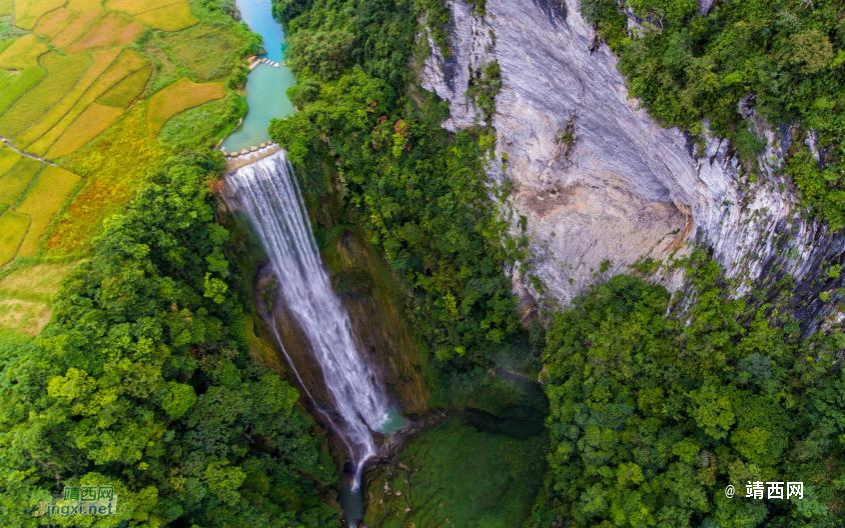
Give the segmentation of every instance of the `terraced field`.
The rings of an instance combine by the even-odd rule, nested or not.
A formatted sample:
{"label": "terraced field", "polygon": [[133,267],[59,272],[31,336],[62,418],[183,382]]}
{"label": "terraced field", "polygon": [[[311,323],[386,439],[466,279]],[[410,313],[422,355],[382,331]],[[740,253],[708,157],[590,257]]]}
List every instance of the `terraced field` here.
{"label": "terraced field", "polygon": [[183,78],[156,93],[150,100],[148,112],[148,128],[151,133],[157,134],[168,120],[184,111],[201,105],[210,101],[222,98],[225,94],[225,87],[219,83],[209,83],[199,84]]}
{"label": "terraced field", "polygon": [[186,139],[180,134],[182,144],[213,145],[223,135],[228,117],[239,110],[239,99],[229,86],[242,65],[244,57],[255,51],[255,39],[214,1],[184,0],[0,0],[0,195],[0,331],[34,336],[49,318],[49,301],[65,274],[85,255],[107,216],[119,212],[151,168],[167,157],[174,141],[158,134],[168,121],[189,109],[200,117]]}

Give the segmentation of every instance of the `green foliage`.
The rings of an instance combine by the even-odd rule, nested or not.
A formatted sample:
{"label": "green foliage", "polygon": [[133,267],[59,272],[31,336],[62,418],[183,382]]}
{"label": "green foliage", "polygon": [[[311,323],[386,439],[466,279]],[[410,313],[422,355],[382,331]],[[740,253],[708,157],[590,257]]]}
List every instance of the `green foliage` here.
{"label": "green foliage", "polygon": [[372,498],[364,520],[367,527],[375,528],[399,528],[411,526],[452,526],[464,528],[518,528],[529,514],[534,495],[541,484],[544,467],[542,456],[544,441],[543,437],[519,438],[482,431],[454,419],[429,430],[411,441],[398,458],[401,464],[390,474],[379,475],[369,488]]}
{"label": "green foliage", "polygon": [[[459,357],[482,362],[485,348],[501,343],[516,331],[515,305],[503,269],[516,253],[516,246],[506,237],[506,223],[499,218],[489,199],[483,162],[488,154],[489,137],[477,130],[452,136],[439,127],[446,110],[431,94],[415,94],[414,99],[405,96],[419,10],[410,0],[349,1],[312,4],[289,22],[292,43],[315,43],[326,34],[341,33],[354,36],[354,51],[338,61],[328,49],[316,45],[306,61],[293,62],[301,87],[292,93],[301,111],[270,126],[273,139],[287,149],[307,192],[316,201],[326,191],[324,166],[332,166],[346,208],[364,227],[371,242],[382,249],[393,272],[402,279],[407,290],[408,315],[439,358],[446,360]],[[485,71],[479,86],[494,88],[498,80],[498,65],[492,64]],[[333,67],[317,66],[325,62]]]}
{"label": "green foliage", "polygon": [[[628,276],[617,276],[576,301],[573,309],[559,314],[548,334],[545,360],[551,413],[547,421],[553,444],[549,455],[550,475],[535,508],[533,526],[671,527],[838,526],[842,524],[843,452],[841,436],[845,428],[842,400],[845,388],[840,370],[833,367],[837,345],[832,337],[817,336],[803,340],[759,311],[751,311],[744,302],[730,299],[716,284],[718,270],[713,263],[699,259],[692,271],[699,297],[682,322],[666,314],[669,294],[662,288]],[[756,500],[744,497],[747,481],[804,481],[805,493],[802,501]],[[729,483],[737,488],[737,497],[726,500],[724,490]]]}
{"label": "green foliage", "polygon": [[500,65],[495,61],[486,65],[477,72],[473,72],[469,84],[467,91],[468,96],[474,98],[479,109],[483,112],[484,118],[489,123],[495,112],[495,98],[502,86]]}
{"label": "green foliage", "polygon": [[292,35],[289,42],[290,52],[288,62],[290,66],[300,71],[312,72],[323,79],[332,79],[338,77],[350,65],[352,58],[352,52],[355,42],[355,36],[349,31],[344,29],[319,31],[311,32],[299,32]]}
{"label": "green foliage", "polygon": [[805,204],[818,216],[837,229],[845,225],[845,185],[840,160],[843,154],[845,129],[845,36],[841,20],[845,17],[845,4],[837,0],[820,0],[809,2],[802,0],[725,0],[716,2],[710,14],[700,16],[695,0],[629,0],[628,5],[645,21],[642,33],[628,38],[625,17],[615,0],[587,0],[582,3],[582,11],[586,19],[597,27],[600,35],[621,58],[619,69],[628,77],[630,94],[643,101],[653,115],[663,123],[701,133],[701,121],[707,119],[716,134],[730,139],[748,166],[763,147],[760,140],[749,133],[748,126],[738,111],[738,103],[748,95],[758,113],[770,123],[799,123],[806,129],[816,131],[822,158],[815,161],[800,141],[793,141],[794,151],[787,172],[793,179]]}
{"label": "green foliage", "polygon": [[222,99],[213,101],[185,111],[168,120],[159,134],[160,139],[170,145],[180,147],[199,148],[205,146],[214,145],[231,131],[246,112],[246,104],[242,97],[232,94],[228,94]]}
{"label": "green foliage", "polygon": [[257,366],[247,356],[240,305],[228,292],[229,271],[223,248],[229,234],[215,222],[206,186],[220,167],[220,155],[189,155],[173,160],[154,174],[126,212],[110,219],[89,260],[78,267],[67,280],[53,306],[53,318],[37,341],[7,345],[0,339],[0,431],[0,516],[8,526],[36,526],[38,520],[23,511],[61,492],[63,487],[93,481],[114,486],[119,497],[118,515],[93,518],[87,526],[290,526],[326,526],[336,521],[336,513],[322,502],[317,489],[336,483],[333,465],[321,451],[312,433],[313,424],[298,406],[298,393],[274,373]]}
{"label": "green foliage", "polygon": [[289,43],[291,47],[289,59],[299,77],[314,75],[326,80],[336,77],[354,64],[363,66],[370,75],[387,82],[399,91],[403,91],[407,84],[411,54],[414,48],[416,23],[422,9],[417,7],[414,0],[343,0],[329,3],[306,0],[273,0],[276,17],[287,22]]}
{"label": "green foliage", "polygon": [[273,5],[273,13],[275,18],[280,21],[286,23],[304,13],[311,6],[312,0],[274,0]]}
{"label": "green foliage", "polygon": [[646,257],[640,259],[636,262],[629,267],[641,274],[650,275],[656,273],[659,269],[661,265],[661,262],[650,257]]}
{"label": "green foliage", "polygon": [[601,36],[615,52],[619,50],[627,40],[627,21],[626,16],[619,10],[617,0],[583,0],[580,4],[580,10],[586,21],[595,26]]}
{"label": "green foliage", "polygon": [[430,30],[435,43],[443,54],[445,56],[451,55],[451,50],[449,44],[449,30],[452,24],[451,12],[447,4],[441,0],[417,0],[416,2],[421,12],[425,14],[425,24]]}
{"label": "green foliage", "polygon": [[786,171],[801,191],[804,197],[812,206],[814,211],[820,214],[828,221],[832,228],[837,229],[845,226],[845,188],[843,184],[845,176],[841,163],[835,163],[823,168],[819,167],[811,152],[807,149],[801,149],[787,161]]}
{"label": "green foliage", "polygon": [[647,20],[660,27],[669,24],[681,24],[698,11],[699,4],[697,0],[629,0],[628,3],[636,15]]}

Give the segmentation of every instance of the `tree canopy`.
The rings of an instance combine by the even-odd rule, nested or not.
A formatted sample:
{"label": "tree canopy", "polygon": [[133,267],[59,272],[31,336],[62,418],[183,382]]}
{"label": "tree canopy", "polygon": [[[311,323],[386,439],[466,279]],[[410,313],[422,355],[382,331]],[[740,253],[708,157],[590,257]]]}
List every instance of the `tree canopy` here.
{"label": "tree canopy", "polygon": [[241,304],[229,291],[230,271],[223,249],[229,233],[214,221],[214,211],[208,195],[208,182],[219,173],[220,155],[181,155],[157,170],[126,212],[110,219],[89,260],[78,267],[60,291],[51,321],[36,342],[0,341],[0,516],[7,526],[36,526],[40,521],[27,511],[60,494],[65,486],[94,485],[114,486],[119,505],[116,515],[49,518],[54,526],[252,526],[256,527],[325,526],[336,520],[338,514],[323,501],[318,491],[336,483],[335,466],[314,437],[312,420],[298,407],[298,393],[274,372],[255,365],[246,352]]}
{"label": "tree canopy", "polygon": [[[843,344],[841,335],[802,338],[792,322],[772,317],[767,308],[753,309],[740,300],[731,299],[714,283],[715,266],[711,261],[695,274],[701,292],[683,321],[667,313],[669,295],[664,288],[627,276],[617,276],[576,301],[573,308],[557,315],[547,337],[545,377],[551,412],[547,421],[553,444],[548,457],[550,472],[534,511],[533,526],[570,526],[631,527],[830,527],[842,524],[843,450],[845,380],[834,356]],[[747,482],[803,481],[803,499],[755,499],[746,497]],[[737,495],[727,499],[724,488],[734,485]]]}

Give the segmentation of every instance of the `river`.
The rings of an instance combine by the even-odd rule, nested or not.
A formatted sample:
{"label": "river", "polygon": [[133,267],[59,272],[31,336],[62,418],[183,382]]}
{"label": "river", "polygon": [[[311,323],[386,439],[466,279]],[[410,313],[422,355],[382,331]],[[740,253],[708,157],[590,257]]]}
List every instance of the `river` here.
{"label": "river", "polygon": [[286,93],[288,89],[296,83],[293,73],[284,63],[286,47],[284,29],[272,16],[271,0],[237,0],[237,5],[243,21],[255,32],[263,37],[266,54],[261,57],[280,65],[276,67],[262,62],[252,69],[247,80],[246,95],[249,111],[240,127],[223,142],[222,147],[224,151],[233,152],[259,145],[270,140],[268,128],[271,119],[284,117],[294,112],[294,108]]}

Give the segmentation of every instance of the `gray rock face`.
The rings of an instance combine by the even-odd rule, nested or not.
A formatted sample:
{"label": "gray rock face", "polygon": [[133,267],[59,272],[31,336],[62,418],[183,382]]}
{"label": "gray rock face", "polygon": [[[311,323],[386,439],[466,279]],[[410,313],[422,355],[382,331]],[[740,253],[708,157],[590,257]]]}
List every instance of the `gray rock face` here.
{"label": "gray rock face", "polygon": [[493,38],[492,30],[478,17],[474,16],[472,6],[462,2],[450,2],[452,17],[455,22],[450,37],[450,55],[446,57],[428,31],[425,36],[428,42],[431,54],[425,64],[421,83],[423,87],[438,94],[441,98],[450,102],[451,117],[443,123],[444,128],[453,131],[477,125],[484,125],[481,113],[471,98],[467,96],[467,90],[473,73],[492,60]]}
{"label": "gray rock face", "polygon": [[[710,138],[705,156],[695,160],[686,137],[679,130],[662,128],[629,97],[624,81],[616,66],[617,60],[606,46],[594,46],[594,32],[581,17],[577,0],[487,0],[483,19],[461,0],[451,0],[456,51],[451,86],[447,81],[443,60],[434,53],[425,66],[423,84],[451,103],[452,119],[444,125],[450,129],[471,126],[477,119],[467,119],[466,81],[477,66],[496,59],[501,67],[503,87],[496,100],[497,147],[507,163],[495,162],[490,168],[491,179],[509,178],[513,181],[512,205],[518,214],[526,217],[535,271],[553,299],[565,305],[601,277],[630,271],[630,265],[647,256],[661,261],[688,253],[694,241],[712,247],[716,258],[741,293],[776,270],[794,275],[799,283],[832,252],[842,251],[842,239],[829,240],[821,227],[804,222],[791,193],[778,190],[783,184],[771,172],[782,158],[777,135],[759,125],[770,146],[759,162],[769,176],[764,183],[751,184],[738,177],[738,162],[727,154],[728,142]],[[683,275],[676,273],[654,277],[674,291],[683,285]],[[524,283],[516,291],[532,291]]]}
{"label": "gray rock face", "polygon": [[699,11],[701,15],[707,15],[711,11],[717,0],[699,0]]}

